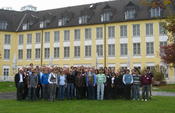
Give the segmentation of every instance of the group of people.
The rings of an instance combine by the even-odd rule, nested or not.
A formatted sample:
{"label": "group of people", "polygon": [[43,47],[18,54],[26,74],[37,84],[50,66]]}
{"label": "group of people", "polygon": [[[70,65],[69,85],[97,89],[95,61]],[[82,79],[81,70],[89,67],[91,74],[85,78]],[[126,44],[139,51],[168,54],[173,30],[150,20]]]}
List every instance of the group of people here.
{"label": "group of people", "polygon": [[[145,71],[141,74],[138,68],[135,68],[130,71],[129,69],[121,69],[115,73],[115,69],[106,67],[104,68],[96,69],[92,67],[73,67],[68,68],[56,67],[45,67],[47,66],[42,67],[30,65],[29,67],[18,68],[18,72],[15,76],[15,82],[17,90],[17,100],[30,100],[34,101],[40,99],[51,101],[69,99],[88,99],[92,100],[115,99],[120,99],[122,98],[136,100],[142,100],[146,101],[151,98],[151,88],[152,80],[153,76],[149,69],[145,69]],[[142,89],[142,96],[140,92],[141,87]]]}

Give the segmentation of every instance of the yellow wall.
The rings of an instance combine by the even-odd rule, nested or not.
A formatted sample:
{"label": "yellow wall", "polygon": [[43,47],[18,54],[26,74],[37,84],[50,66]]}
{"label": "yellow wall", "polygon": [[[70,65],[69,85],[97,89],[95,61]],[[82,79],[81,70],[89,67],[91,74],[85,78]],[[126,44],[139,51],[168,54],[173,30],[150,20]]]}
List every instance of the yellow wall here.
{"label": "yellow wall", "polygon": [[[107,44],[106,47],[107,60],[106,64],[115,64],[116,69],[120,67],[120,64],[127,64],[128,62],[128,58],[121,58],[120,55],[120,25],[127,25],[127,29],[128,49],[131,61],[130,65],[132,69],[134,63],[138,63],[142,65],[142,68],[146,66],[146,63],[154,63],[155,65],[160,64],[161,61],[159,55],[159,22],[161,22],[164,20],[146,20],[144,21],[139,21],[125,22],[106,24],[106,41],[108,45],[108,25],[109,26],[115,26],[115,52],[116,56],[113,58],[108,58],[108,46]],[[54,31],[60,31],[60,55],[59,59],[54,59],[52,64],[56,64],[60,66],[67,65],[72,66],[70,65],[81,64],[89,64],[93,66],[96,66],[96,28],[99,27],[103,27],[103,32],[104,30],[104,24],[100,24],[98,25],[78,26],[74,27],[70,27],[51,29],[43,30],[43,34],[44,36],[45,32],[50,32],[50,56],[53,56],[54,52]],[[18,37],[19,33],[24,35],[23,54],[23,60],[18,60],[17,65],[20,66],[26,66],[30,64],[30,63],[34,63],[34,65],[40,65],[40,60],[35,60],[35,34],[39,31],[42,35],[42,30],[36,30],[38,31],[20,32],[16,33],[8,32],[0,32],[0,37],[1,39],[0,44],[0,48],[3,48],[4,36],[6,34],[10,34],[12,35],[11,46],[11,56],[9,61],[4,61],[3,58],[3,49],[0,49],[0,53],[2,53],[2,58],[0,61],[0,75],[4,74],[3,73],[2,70],[2,66],[6,65],[11,66],[12,66],[13,58],[15,54],[17,58],[18,52]],[[145,41],[146,35],[146,23],[153,23],[154,35],[154,57],[150,58],[149,59],[146,55],[146,39]],[[134,24],[140,24],[140,32],[141,44],[140,42],[141,48],[141,57],[139,58],[133,58],[132,53],[133,55],[133,44],[132,39],[133,41],[132,32],[132,25]],[[88,59],[84,57],[84,52],[85,48],[84,44],[85,42],[84,38],[85,32],[85,28],[91,28],[92,38],[92,57]],[[70,30],[70,58],[68,59],[64,59],[64,51],[63,47],[64,39],[64,30]],[[81,42],[80,49],[80,58],[74,58],[74,30],[76,29],[80,29],[80,44]],[[30,60],[26,60],[27,33],[28,34],[32,32],[32,59]],[[171,68],[169,71],[169,79],[174,80],[174,72]],[[43,49],[43,64],[45,65],[50,63],[49,59],[44,59],[44,46]],[[104,62],[103,58],[99,58],[98,61],[99,64],[103,64]],[[11,71],[10,75],[12,75],[12,69],[11,67]],[[104,38],[104,31],[103,33],[103,40]],[[104,46],[103,44],[103,48],[104,50]]]}

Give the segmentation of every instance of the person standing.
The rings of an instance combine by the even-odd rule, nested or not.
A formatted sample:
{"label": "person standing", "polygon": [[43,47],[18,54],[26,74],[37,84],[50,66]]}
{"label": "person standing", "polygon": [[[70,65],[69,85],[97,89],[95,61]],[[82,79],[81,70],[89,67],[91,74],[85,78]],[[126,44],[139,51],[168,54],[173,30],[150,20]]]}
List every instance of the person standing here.
{"label": "person standing", "polygon": [[54,67],[53,72],[50,73],[49,76],[48,80],[49,84],[49,91],[50,89],[49,93],[50,91],[49,100],[51,101],[55,101],[56,95],[57,82],[58,74],[57,76],[58,70],[59,69],[55,68]]}
{"label": "person standing", "polygon": [[58,76],[58,80],[59,94],[59,98],[60,100],[64,100],[65,93],[65,89],[67,85],[67,82],[65,72],[64,73],[62,67],[60,70],[60,75]]}
{"label": "person standing", "polygon": [[134,100],[139,100],[140,98],[140,84],[141,86],[140,78],[139,74],[136,69],[133,69],[132,72],[133,79],[133,83],[131,87],[131,92],[133,101]]}
{"label": "person standing", "polygon": [[77,99],[82,99],[83,97],[83,77],[81,76],[81,72],[78,72],[76,77],[75,78],[76,94]]}
{"label": "person standing", "polygon": [[126,72],[123,76],[124,90],[124,94],[126,99],[130,99],[131,97],[131,85],[133,82],[133,78],[131,74],[130,75],[130,70],[128,69],[125,70]]}
{"label": "person standing", "polygon": [[49,96],[49,90],[48,92],[49,88],[49,84],[48,80],[49,74],[49,68],[47,67],[45,67],[41,78],[41,81],[43,93],[43,99],[48,100]]}
{"label": "person standing", "polygon": [[150,91],[150,85],[152,81],[151,80],[151,75],[150,77],[148,73],[147,75],[147,70],[145,70],[143,75],[141,77],[142,93],[142,100],[147,101],[149,98],[149,91],[150,93],[149,89]]}
{"label": "person standing", "polygon": [[99,75],[98,73],[96,80],[97,78],[97,100],[103,100],[104,98],[104,85],[106,81],[106,77],[104,73],[104,71],[105,70],[101,69],[99,71]]}
{"label": "person standing", "polygon": [[74,90],[75,78],[75,74],[74,76],[72,71],[69,72],[68,70],[66,74],[67,78],[67,98],[69,99],[73,99],[74,95]]}
{"label": "person standing", "polygon": [[35,101],[37,98],[36,94],[36,90],[38,83],[38,74],[36,70],[37,69],[32,69],[32,73],[33,74],[29,75],[28,83],[28,87],[29,89],[28,94],[29,100]]}
{"label": "person standing", "polygon": [[23,100],[24,99],[23,95],[24,97],[24,77],[23,70],[21,67],[18,72],[15,76],[15,83],[17,90],[17,100]]}
{"label": "person standing", "polygon": [[96,81],[96,77],[91,68],[86,72],[86,76],[85,74],[86,78],[86,84],[88,91],[88,99],[93,99],[91,100],[95,99],[95,89]]}

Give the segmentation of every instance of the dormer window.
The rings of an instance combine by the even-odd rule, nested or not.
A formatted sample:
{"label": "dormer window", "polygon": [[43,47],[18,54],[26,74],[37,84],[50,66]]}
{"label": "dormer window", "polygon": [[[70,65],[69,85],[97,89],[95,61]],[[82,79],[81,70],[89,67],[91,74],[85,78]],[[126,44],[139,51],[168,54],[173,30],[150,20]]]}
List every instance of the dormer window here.
{"label": "dormer window", "polygon": [[151,17],[160,17],[161,15],[161,8],[159,7],[155,7],[157,8],[152,8],[150,9],[150,13]]}
{"label": "dormer window", "polygon": [[125,20],[134,19],[136,14],[136,13],[135,9],[131,9],[126,11],[125,12]]}
{"label": "dormer window", "polygon": [[69,19],[66,17],[58,19],[58,26],[64,26],[67,22],[68,24]]}
{"label": "dormer window", "polygon": [[112,12],[106,12],[102,14],[101,15],[101,22],[106,22],[111,20],[112,16]]}
{"label": "dormer window", "polygon": [[44,20],[46,21],[41,21],[40,24],[40,28],[44,28],[47,27],[50,22],[49,20]]}
{"label": "dormer window", "polygon": [[27,22],[26,24],[23,24],[22,28],[23,30],[27,30],[28,26]]}
{"label": "dormer window", "polygon": [[78,20],[79,24],[87,24],[88,22],[88,20],[89,16],[85,15],[87,16],[83,16],[79,17],[79,22]]}
{"label": "dormer window", "polygon": [[0,29],[2,30],[6,30],[7,29],[7,25],[8,25],[6,21],[0,21]]}

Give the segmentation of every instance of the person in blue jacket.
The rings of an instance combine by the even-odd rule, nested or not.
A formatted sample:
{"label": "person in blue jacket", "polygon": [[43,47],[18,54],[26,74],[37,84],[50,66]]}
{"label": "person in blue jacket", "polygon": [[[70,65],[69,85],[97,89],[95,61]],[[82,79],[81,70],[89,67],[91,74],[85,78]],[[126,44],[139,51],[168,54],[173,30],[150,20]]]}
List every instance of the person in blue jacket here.
{"label": "person in blue jacket", "polygon": [[49,96],[49,84],[48,80],[49,74],[49,69],[47,66],[46,69],[45,67],[41,77],[41,81],[43,92],[43,99],[48,100]]}
{"label": "person in blue jacket", "polygon": [[124,90],[124,95],[126,99],[130,99],[131,97],[131,86],[133,82],[133,77],[130,73],[130,71],[131,70],[127,69],[126,68],[125,73],[123,76]]}

